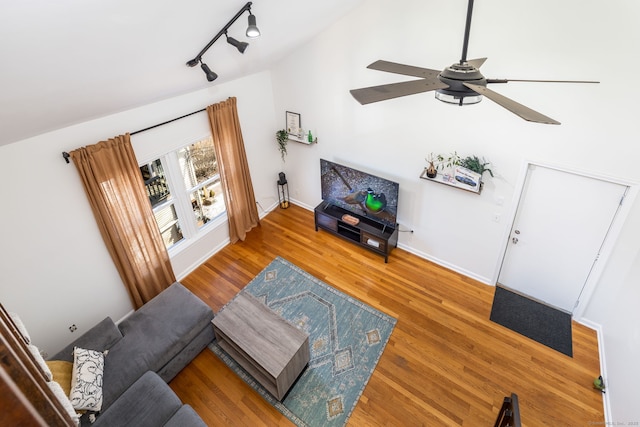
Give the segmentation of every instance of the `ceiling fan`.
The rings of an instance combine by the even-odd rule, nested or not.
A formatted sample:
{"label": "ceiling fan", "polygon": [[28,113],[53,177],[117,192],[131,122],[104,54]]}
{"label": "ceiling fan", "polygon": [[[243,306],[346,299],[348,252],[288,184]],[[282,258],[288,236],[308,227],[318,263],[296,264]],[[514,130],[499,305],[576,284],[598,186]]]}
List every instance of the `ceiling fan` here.
{"label": "ceiling fan", "polygon": [[351,90],[352,96],[362,105],[429,91],[435,91],[435,97],[441,101],[462,106],[481,102],[483,95],[515,114],[528,121],[547,124],[560,124],[560,122],[531,109],[486,87],[489,84],[515,82],[579,83],[600,83],[596,81],[553,80],[486,79],[479,70],[487,58],[482,58],[467,60],[467,52],[474,0],[469,0],[468,5],[462,55],[460,61],[448,67],[441,71],[379,60],[371,64],[366,68],[409,76],[420,77],[416,80]]}

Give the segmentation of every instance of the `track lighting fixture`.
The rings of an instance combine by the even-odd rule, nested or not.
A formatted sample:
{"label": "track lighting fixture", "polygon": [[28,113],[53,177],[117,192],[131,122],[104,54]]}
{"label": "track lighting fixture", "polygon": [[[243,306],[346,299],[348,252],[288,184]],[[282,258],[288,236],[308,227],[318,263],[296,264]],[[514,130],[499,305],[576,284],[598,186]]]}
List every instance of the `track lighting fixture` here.
{"label": "track lighting fixture", "polygon": [[208,81],[211,82],[217,79],[218,75],[209,68],[208,65],[204,63],[200,60],[201,68],[204,71]]}
{"label": "track lighting fixture", "polygon": [[199,64],[206,75],[208,81],[213,81],[218,77],[206,64],[202,62],[202,57],[207,50],[223,35],[225,35],[228,43],[237,48],[240,53],[244,53],[249,43],[239,41],[233,38],[228,36],[227,32],[231,25],[245,12],[249,11],[248,23],[248,27],[246,31],[246,36],[252,38],[260,36],[260,32],[256,25],[256,17],[251,12],[251,8],[252,2],[248,2],[237,13],[218,33],[200,52],[196,57],[186,63],[190,67],[194,67]]}
{"label": "track lighting fixture", "polygon": [[237,48],[240,53],[244,53],[249,44],[245,42],[241,42],[232,37],[230,37],[225,33],[226,38],[228,43]]}

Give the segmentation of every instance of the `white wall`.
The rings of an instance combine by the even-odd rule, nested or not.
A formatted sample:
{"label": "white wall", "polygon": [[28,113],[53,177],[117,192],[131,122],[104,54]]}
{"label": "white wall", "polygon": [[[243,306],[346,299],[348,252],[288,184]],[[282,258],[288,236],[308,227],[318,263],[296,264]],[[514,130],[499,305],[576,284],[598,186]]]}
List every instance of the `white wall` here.
{"label": "white wall", "polygon": [[[61,153],[117,135],[138,130],[182,115],[234,96],[238,97],[238,109],[257,201],[267,210],[275,204],[277,196],[275,183],[280,161],[273,136],[274,116],[271,82],[268,73],[262,73],[229,83],[42,135],[0,148],[0,179],[3,183],[0,192],[3,207],[0,211],[0,222],[3,226],[3,237],[0,241],[0,299],[7,309],[20,313],[37,345],[51,355],[107,315],[117,321],[132,309],[132,304],[101,238],[74,165],[64,163]],[[157,148],[154,144],[177,129],[188,136],[208,131],[206,113],[201,113],[183,121],[131,137],[137,156],[148,156]],[[228,230],[225,223],[204,239],[192,245],[172,259],[174,270],[179,279],[196,266],[228,239]],[[72,324],[76,324],[79,330],[72,334],[67,329]]]}
{"label": "white wall", "polygon": [[[481,71],[489,78],[601,80],[599,85],[573,84],[511,83],[491,88],[563,123],[559,127],[528,123],[486,99],[477,105],[459,108],[438,102],[430,93],[362,106],[351,97],[349,89],[403,81],[411,78],[365,69],[373,60],[382,59],[440,70],[460,59],[466,7],[466,1],[404,0],[398,1],[370,0],[282,62],[272,71],[277,117],[280,113],[283,127],[285,110],[301,113],[303,126],[312,129],[320,142],[312,146],[290,143],[286,167],[291,195],[307,206],[315,206],[320,200],[319,158],[336,161],[400,182],[399,221],[402,229],[413,229],[415,233],[400,233],[400,246],[487,283],[495,283],[518,192],[516,187],[526,161],[541,162],[635,183],[639,182],[636,105],[640,92],[637,86],[624,84],[616,70],[640,66],[637,48],[640,32],[634,21],[640,14],[640,4],[622,0],[610,2],[554,1],[476,1],[468,58],[489,57]],[[640,420],[640,409],[630,403],[637,395],[640,325],[640,311],[632,308],[638,302],[639,265],[640,201],[636,201],[609,263],[611,267],[602,275],[584,320],[598,323],[603,329],[613,420]],[[491,161],[496,178],[485,177],[486,184],[481,196],[418,179],[430,152],[447,154],[454,151],[462,155],[476,154]],[[502,215],[499,223],[492,222],[495,214]]]}

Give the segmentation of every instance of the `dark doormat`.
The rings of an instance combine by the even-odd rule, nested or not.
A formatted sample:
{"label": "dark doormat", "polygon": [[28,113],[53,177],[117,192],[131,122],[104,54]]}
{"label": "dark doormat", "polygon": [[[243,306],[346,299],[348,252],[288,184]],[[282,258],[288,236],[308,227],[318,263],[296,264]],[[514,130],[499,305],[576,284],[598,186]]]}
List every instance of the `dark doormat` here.
{"label": "dark doormat", "polygon": [[571,315],[567,313],[518,294],[497,285],[490,316],[490,320],[562,353],[572,358],[572,338]]}

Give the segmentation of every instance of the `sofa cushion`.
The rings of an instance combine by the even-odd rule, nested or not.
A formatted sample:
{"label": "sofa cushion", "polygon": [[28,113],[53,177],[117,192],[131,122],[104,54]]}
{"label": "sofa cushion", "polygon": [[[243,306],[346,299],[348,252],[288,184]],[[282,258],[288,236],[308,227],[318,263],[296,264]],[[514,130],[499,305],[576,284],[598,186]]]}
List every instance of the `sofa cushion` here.
{"label": "sofa cushion", "polygon": [[70,344],[53,356],[48,360],[65,360],[70,362],[74,362],[73,352],[74,348],[78,347],[102,352],[111,348],[116,342],[122,338],[122,334],[110,317],[107,317],[101,321]]}
{"label": "sofa cushion", "polygon": [[147,371],[132,385],[105,411],[97,417],[93,427],[116,426],[156,427],[162,426],[175,414],[182,405],[181,401],[169,386],[154,372]]}
{"label": "sofa cushion", "polygon": [[208,427],[191,406],[187,405],[183,405],[169,420],[168,422],[164,424],[164,427]]}
{"label": "sofa cushion", "polygon": [[134,336],[140,355],[144,358],[150,369],[157,372],[174,357],[206,327],[211,328],[210,322],[213,318],[213,310],[177,281],[168,288],[144,305],[121,323],[119,327],[123,335],[130,340]]}
{"label": "sofa cushion", "polygon": [[147,371],[152,370],[149,366],[144,347],[140,347],[140,343],[136,336],[132,335],[122,337],[109,351],[108,355],[105,359],[105,364],[103,390],[103,410],[108,408],[119,396]]}

